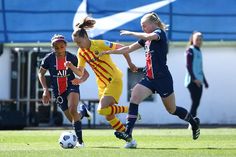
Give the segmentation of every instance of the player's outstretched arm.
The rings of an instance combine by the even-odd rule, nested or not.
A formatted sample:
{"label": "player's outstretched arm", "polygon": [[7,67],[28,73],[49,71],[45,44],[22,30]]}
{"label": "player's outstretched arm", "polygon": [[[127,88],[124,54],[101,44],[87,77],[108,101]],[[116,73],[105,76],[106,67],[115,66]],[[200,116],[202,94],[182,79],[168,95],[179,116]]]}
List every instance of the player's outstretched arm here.
{"label": "player's outstretched arm", "polygon": [[120,36],[121,35],[130,35],[136,37],[140,39],[147,40],[158,40],[159,38],[159,36],[155,33],[154,32],[152,33],[136,32],[134,32],[125,30],[121,30]]}
{"label": "player's outstretched arm", "polygon": [[84,73],[82,77],[78,78],[76,78],[71,81],[73,85],[78,85],[84,82],[88,79],[89,75],[88,71],[85,69],[84,68]]}
{"label": "player's outstretched arm", "polygon": [[101,52],[99,56],[101,56],[107,54],[127,54],[132,52],[142,47],[141,46],[138,42],[136,42],[132,44],[131,45],[122,47],[114,50],[112,50]]}
{"label": "player's outstretched arm", "polygon": [[132,72],[137,72],[138,69],[135,65],[135,63],[134,65],[129,54],[128,53],[124,53],[126,54],[123,54],[127,62],[129,67]]}

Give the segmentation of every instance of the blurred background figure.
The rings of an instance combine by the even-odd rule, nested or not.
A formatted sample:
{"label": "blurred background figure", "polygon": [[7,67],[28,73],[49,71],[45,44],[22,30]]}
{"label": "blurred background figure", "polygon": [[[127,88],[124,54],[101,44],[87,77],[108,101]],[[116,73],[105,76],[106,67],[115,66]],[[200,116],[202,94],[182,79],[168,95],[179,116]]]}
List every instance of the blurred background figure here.
{"label": "blurred background figure", "polygon": [[203,87],[202,87],[204,84],[207,89],[209,86],[204,74],[203,69],[203,60],[202,53],[200,49],[200,48],[202,45],[202,33],[200,32],[192,32],[194,33],[190,36],[189,43],[189,44],[186,51],[186,68],[187,68],[186,72],[185,81],[185,85],[188,89],[189,90],[192,102],[190,110],[190,112],[194,118],[195,117],[197,116],[197,110],[199,106],[201,97],[202,95]]}

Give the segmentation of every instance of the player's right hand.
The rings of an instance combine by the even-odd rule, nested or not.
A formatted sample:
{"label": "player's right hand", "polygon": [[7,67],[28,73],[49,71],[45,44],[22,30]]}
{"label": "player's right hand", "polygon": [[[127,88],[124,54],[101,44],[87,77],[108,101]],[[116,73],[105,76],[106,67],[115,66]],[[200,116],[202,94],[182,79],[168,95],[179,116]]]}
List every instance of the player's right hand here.
{"label": "player's right hand", "polygon": [[65,67],[70,68],[71,68],[72,64],[70,61],[66,61],[64,64]]}
{"label": "player's right hand", "polygon": [[194,83],[200,88],[202,86],[202,82],[199,80],[194,80]]}
{"label": "player's right hand", "polygon": [[44,89],[42,97],[42,102],[44,105],[48,105],[51,99],[50,93],[48,89]]}
{"label": "player's right hand", "polygon": [[129,67],[132,72],[138,72],[138,68],[132,63],[128,65],[130,66]]}

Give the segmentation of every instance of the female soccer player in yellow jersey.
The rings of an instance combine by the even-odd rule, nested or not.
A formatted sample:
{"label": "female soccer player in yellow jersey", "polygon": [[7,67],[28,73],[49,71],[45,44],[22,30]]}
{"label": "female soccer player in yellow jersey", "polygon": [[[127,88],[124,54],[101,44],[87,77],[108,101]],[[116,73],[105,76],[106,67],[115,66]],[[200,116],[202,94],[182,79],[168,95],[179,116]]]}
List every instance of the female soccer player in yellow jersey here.
{"label": "female soccer player in yellow jersey", "polygon": [[[73,41],[79,46],[78,53],[79,62],[78,67],[76,67],[68,61],[65,65],[73,70],[73,72],[79,76],[83,76],[84,70],[86,63],[88,63],[94,72],[96,76],[96,80],[98,88],[100,101],[97,110],[98,114],[105,116],[106,120],[109,122],[113,129],[117,131],[121,131],[121,132],[125,131],[125,127],[115,115],[119,113],[128,113],[128,106],[118,106],[116,105],[118,102],[122,92],[122,73],[120,69],[115,65],[110,56],[111,55],[106,55],[100,56],[100,53],[108,50],[112,50],[117,49],[123,47],[123,45],[116,43],[111,42],[104,40],[90,40],[86,31],[86,30],[93,27],[96,21],[90,17],[84,18],[82,23],[77,23],[76,28],[72,34]],[[125,57],[130,68],[133,72],[137,71],[137,67],[132,63],[128,53],[123,56]]]}

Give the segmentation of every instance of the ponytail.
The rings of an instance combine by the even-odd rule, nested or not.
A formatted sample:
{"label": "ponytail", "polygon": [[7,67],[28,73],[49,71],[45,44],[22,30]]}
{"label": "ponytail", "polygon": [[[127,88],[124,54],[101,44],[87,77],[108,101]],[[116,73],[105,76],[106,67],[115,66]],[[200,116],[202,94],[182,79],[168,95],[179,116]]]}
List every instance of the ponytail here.
{"label": "ponytail", "polygon": [[86,30],[94,27],[94,26],[96,22],[94,19],[88,16],[87,17],[83,19],[81,23],[77,23],[76,26],[75,30],[74,30],[73,34],[78,34],[79,37],[88,37],[87,31]]}
{"label": "ponytail", "polygon": [[148,13],[143,16],[144,19],[149,20],[149,21],[154,23],[155,24],[164,31],[168,30],[168,25],[167,25],[161,21],[160,17],[155,13],[153,12],[149,13]]}

